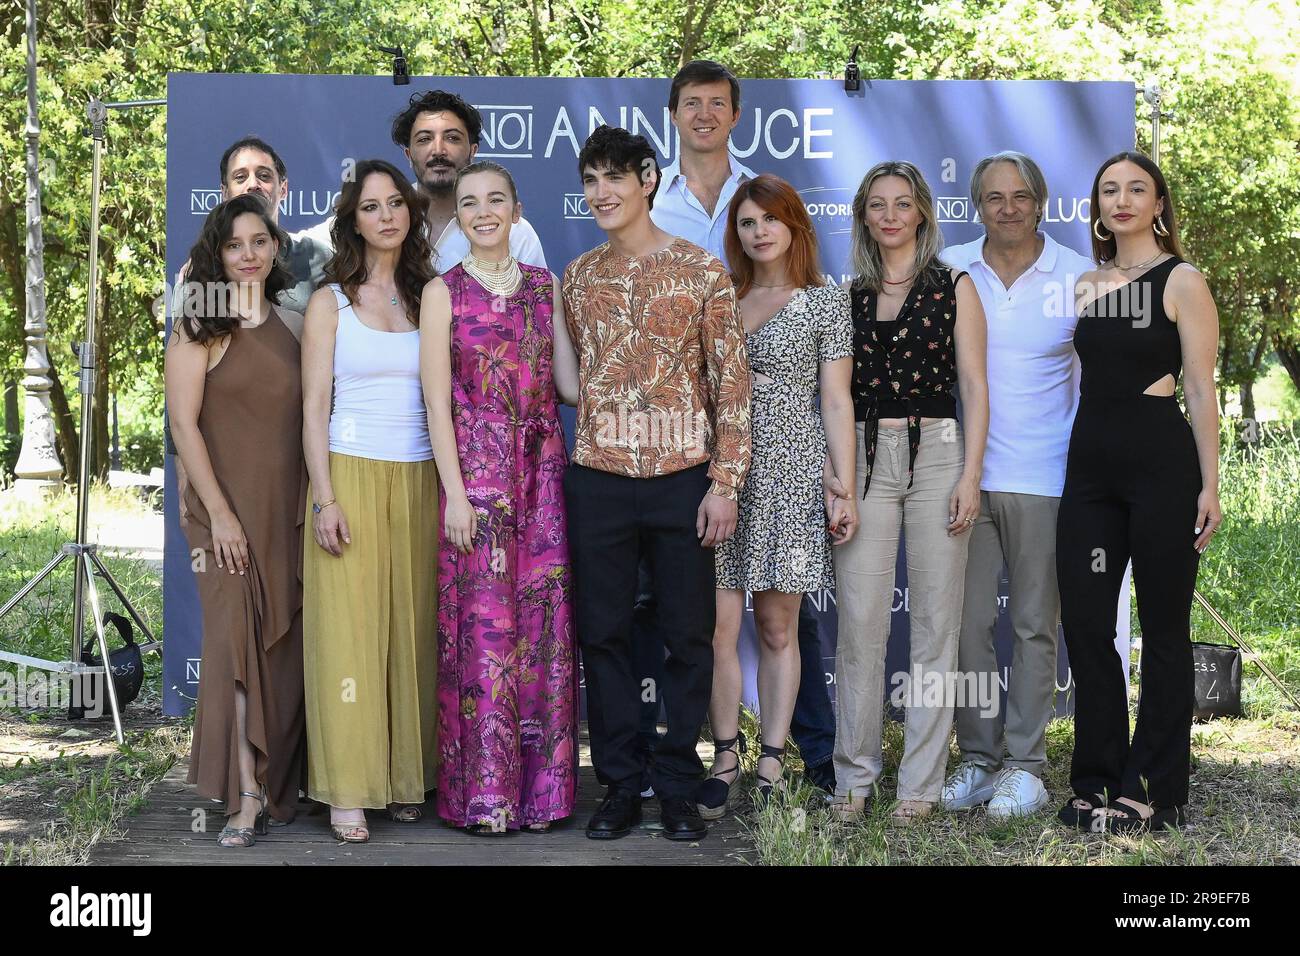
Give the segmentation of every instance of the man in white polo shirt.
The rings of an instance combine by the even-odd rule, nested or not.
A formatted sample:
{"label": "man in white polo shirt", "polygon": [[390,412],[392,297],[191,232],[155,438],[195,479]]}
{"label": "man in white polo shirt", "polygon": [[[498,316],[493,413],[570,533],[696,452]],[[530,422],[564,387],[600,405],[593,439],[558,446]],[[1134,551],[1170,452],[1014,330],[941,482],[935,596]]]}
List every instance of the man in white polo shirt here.
{"label": "man in white polo shirt", "polygon": [[[482,121],[478,110],[453,92],[436,90],[412,95],[406,108],[394,118],[391,133],[393,142],[403,150],[418,181],[418,187],[429,201],[428,221],[431,239],[438,253],[437,270],[444,272],[462,260],[469,251],[469,245],[457,222],[455,212],[455,182],[458,171],[473,162],[480,143]],[[530,222],[522,218],[510,228],[510,252],[518,262],[545,268],[546,264],[540,240]]]}
{"label": "man in white polo shirt", "polygon": [[1005,721],[975,700],[956,708],[956,730],[963,761],[946,782],[942,798],[945,809],[965,809],[987,802],[989,816],[1004,817],[1038,812],[1049,800],[1040,778],[1046,763],[1045,730],[1053,711],[1059,610],[1055,555],[1056,524],[1071,429],[1077,405],[1077,362],[1072,342],[1076,321],[1073,293],[1076,277],[1094,268],[1093,261],[1058,243],[1038,228],[1047,205],[1047,186],[1038,164],[1020,152],[1005,151],[983,159],[972,172],[971,195],[986,231],[986,237],[943,251],[944,263],[970,273],[987,317],[990,422],[981,483],[981,513],[971,530],[958,665],[961,674],[979,674],[978,686],[998,693],[994,631],[998,613],[998,584],[1004,561],[1010,578],[1009,612],[1015,640]]}

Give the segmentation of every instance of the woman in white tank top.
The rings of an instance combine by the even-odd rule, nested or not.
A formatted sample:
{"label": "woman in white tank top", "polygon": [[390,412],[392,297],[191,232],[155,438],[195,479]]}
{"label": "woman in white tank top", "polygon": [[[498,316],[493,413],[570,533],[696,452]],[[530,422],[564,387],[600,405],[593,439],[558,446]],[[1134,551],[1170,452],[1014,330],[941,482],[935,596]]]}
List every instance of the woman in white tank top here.
{"label": "woman in white tank top", "polygon": [[391,163],[369,159],[357,164],[354,179],[343,184],[331,231],[336,254],[325,269],[329,285],[316,291],[309,303],[303,343],[304,449],[311,481],[304,558],[304,653],[308,739],[308,794],[329,806],[335,838],[350,843],[369,839],[364,809],[384,809],[398,822],[414,822],[436,778],[436,584],[438,492],[420,380],[418,323],[421,291],[433,274],[422,198]]}

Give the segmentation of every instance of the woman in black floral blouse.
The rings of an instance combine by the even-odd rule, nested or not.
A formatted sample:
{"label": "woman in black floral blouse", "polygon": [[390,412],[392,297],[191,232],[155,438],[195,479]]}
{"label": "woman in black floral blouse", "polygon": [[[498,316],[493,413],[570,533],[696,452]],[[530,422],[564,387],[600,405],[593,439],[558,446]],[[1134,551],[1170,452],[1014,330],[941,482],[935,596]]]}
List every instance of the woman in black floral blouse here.
{"label": "woman in black floral blouse", "polygon": [[[848,492],[860,496],[860,530],[855,539],[836,550],[838,629],[837,668],[836,813],[845,819],[861,815],[880,775],[886,643],[889,634],[899,533],[905,531],[911,652],[909,673],[890,680],[890,703],[906,708],[905,743],[893,820],[905,824],[931,813],[941,795],[955,695],[969,691],[958,678],[957,654],[969,529],[979,513],[981,468],[988,426],[985,322],[977,291],[965,272],[949,271],[937,259],[942,240],[934,217],[932,195],[920,171],[908,162],[884,162],[870,169],[853,202],[851,310],[855,329],[852,383],[858,446],[855,487]],[[964,420],[958,424],[954,386],[960,391]]]}

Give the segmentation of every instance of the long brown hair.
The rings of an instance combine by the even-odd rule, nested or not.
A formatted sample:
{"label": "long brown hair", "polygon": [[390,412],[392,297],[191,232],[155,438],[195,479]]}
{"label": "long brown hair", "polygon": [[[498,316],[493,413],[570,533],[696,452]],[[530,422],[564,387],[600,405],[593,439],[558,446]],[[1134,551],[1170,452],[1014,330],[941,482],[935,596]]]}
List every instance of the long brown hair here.
{"label": "long brown hair", "polygon": [[258,194],[246,193],[218,204],[205,219],[198,238],[189,253],[189,263],[175,320],[179,321],[190,339],[205,346],[228,335],[239,326],[240,318],[231,306],[230,300],[235,283],[228,279],[222,259],[222,247],[232,236],[235,219],[244,214],[256,214],[278,246],[269,274],[262,284],[263,294],[274,304],[282,291],[296,283],[286,265],[289,247],[289,238],[272,218],[267,204]]}
{"label": "long brown hair", "polygon": [[366,261],[366,242],[356,229],[357,210],[365,181],[370,175],[381,174],[389,177],[409,210],[410,227],[403,241],[394,279],[408,320],[418,326],[421,296],[425,285],[437,274],[432,263],[433,251],[429,240],[426,216],[427,200],[413,188],[396,166],[384,160],[371,159],[357,162],[353,176],[344,180],[335,208],[335,218],[330,230],[335,253],[325,267],[326,281],[339,284],[350,302],[355,303],[359,287],[368,280]]}
{"label": "long brown hair", "polygon": [[774,175],[764,173],[744,182],[740,185],[729,204],[725,248],[738,299],[743,298],[752,287],[754,275],[753,262],[745,252],[737,231],[738,208],[747,200],[751,200],[765,211],[772,214],[790,230],[792,238],[787,254],[787,278],[797,288],[825,285],[825,279],[820,269],[816,234],[804,205],[795,189],[786,181]]}
{"label": "long brown hair", "polygon": [[1154,238],[1161,249],[1180,258],[1185,258],[1178,236],[1178,228],[1172,197],[1165,179],[1158,165],[1146,155],[1135,151],[1123,151],[1103,161],[1093,181],[1090,199],[1090,221],[1093,258],[1099,265],[1114,258],[1116,254],[1116,243],[1112,233],[1106,240],[1098,239],[1098,230],[1105,232],[1105,226],[1101,223],[1099,208],[1099,188],[1102,177],[1108,168],[1117,163],[1126,161],[1137,165],[1151,177],[1155,185],[1158,199],[1164,199],[1161,213],[1156,217],[1168,234],[1163,236],[1153,230]]}

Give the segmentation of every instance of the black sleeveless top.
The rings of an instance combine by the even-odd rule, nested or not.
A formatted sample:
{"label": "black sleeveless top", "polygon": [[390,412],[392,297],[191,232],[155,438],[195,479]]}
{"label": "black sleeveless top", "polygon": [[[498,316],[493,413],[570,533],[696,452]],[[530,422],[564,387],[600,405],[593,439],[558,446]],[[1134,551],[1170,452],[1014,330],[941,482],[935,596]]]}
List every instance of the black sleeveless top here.
{"label": "black sleeveless top", "polygon": [[1182,259],[1172,256],[1135,279],[1092,300],[1079,311],[1074,343],[1081,367],[1080,400],[1135,397],[1167,375],[1172,375],[1176,384],[1182,369],[1181,345],[1176,323],[1169,320],[1163,305],[1163,296],[1169,275]]}
{"label": "black sleeveless top", "polygon": [[[865,423],[864,438],[866,457],[863,497],[867,494],[873,469],[880,417],[908,419],[909,461],[909,489],[919,447],[921,417],[956,418],[956,402],[953,390],[957,382],[955,331],[957,312],[955,282],[948,268],[934,269],[926,282],[912,287],[893,322],[877,322],[878,293],[851,289],[851,312],[854,328],[854,363],[851,388],[856,420]],[[957,281],[967,273],[958,272]]]}

